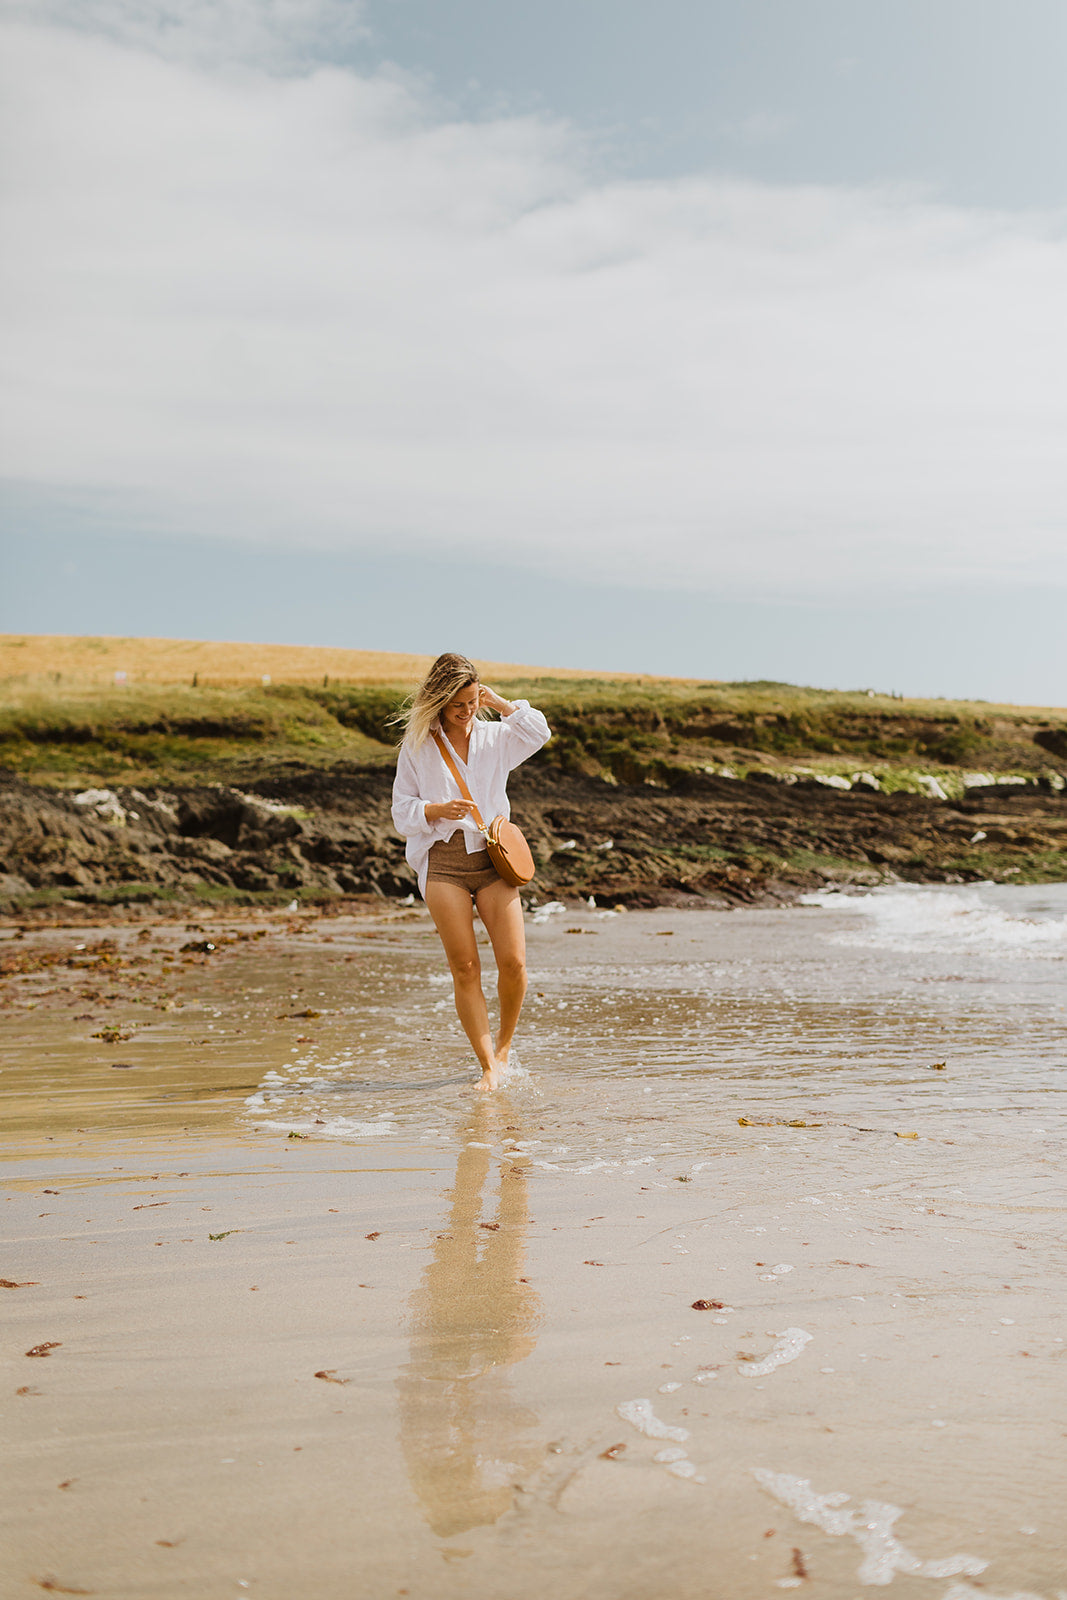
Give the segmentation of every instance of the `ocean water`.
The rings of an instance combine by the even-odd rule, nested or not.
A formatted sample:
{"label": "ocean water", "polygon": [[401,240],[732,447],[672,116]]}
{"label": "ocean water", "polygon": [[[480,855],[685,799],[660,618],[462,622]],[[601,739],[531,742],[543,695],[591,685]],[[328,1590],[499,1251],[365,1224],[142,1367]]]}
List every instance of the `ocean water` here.
{"label": "ocean water", "polygon": [[[921,1134],[951,1125],[956,1138],[978,1137],[991,1119],[1035,1138],[1059,1138],[1067,1055],[1067,886],[980,886],[895,886],[859,894],[821,891],[794,908],[762,911],[608,913],[547,908],[529,922],[530,990],[506,1092],[539,1125],[523,1149],[544,1172],[628,1169],[663,1157],[699,1161],[712,1131],[746,1118],[753,1124],[828,1119],[846,1128],[871,1124]],[[255,1127],[348,1141],[452,1138],[478,1071],[454,1015],[450,980],[433,930],[422,925],[386,944],[364,942],[349,966],[320,973],[323,1017],[313,1040],[270,1065],[245,1107]],[[486,947],[484,981],[491,995],[493,958]]]}

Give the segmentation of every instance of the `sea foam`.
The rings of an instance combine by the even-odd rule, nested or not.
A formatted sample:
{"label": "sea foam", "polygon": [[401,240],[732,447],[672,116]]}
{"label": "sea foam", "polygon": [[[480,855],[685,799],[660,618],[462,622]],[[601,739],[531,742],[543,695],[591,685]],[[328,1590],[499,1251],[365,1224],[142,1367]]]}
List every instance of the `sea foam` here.
{"label": "sea foam", "polygon": [[855,1509],[849,1507],[850,1496],[843,1492],[819,1494],[807,1479],[754,1467],[752,1474],[764,1489],[793,1512],[800,1521],[815,1525],[832,1536],[847,1535],[856,1541],[863,1554],[857,1577],[862,1584],[888,1585],[897,1573],[933,1578],[980,1575],[987,1567],[989,1562],[966,1554],[924,1561],[905,1548],[893,1532],[894,1525],[903,1514],[902,1508],[881,1501],[865,1500]]}
{"label": "sea foam", "polygon": [[834,944],[903,950],[954,953],[970,950],[997,955],[1055,958],[1067,955],[1067,902],[1060,884],[1029,892],[1009,886],[977,884],[958,887],[896,885],[855,895],[825,889],[803,896],[801,904],[826,908],[856,918],[857,928],[832,934]]}

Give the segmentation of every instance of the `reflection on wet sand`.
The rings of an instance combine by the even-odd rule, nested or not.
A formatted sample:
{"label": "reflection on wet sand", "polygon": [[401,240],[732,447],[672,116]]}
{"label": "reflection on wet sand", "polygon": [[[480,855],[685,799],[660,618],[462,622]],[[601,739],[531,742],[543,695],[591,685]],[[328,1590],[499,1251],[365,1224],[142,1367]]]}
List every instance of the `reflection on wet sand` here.
{"label": "reflection on wet sand", "polygon": [[494,1522],[513,1504],[515,1482],[542,1460],[543,1447],[532,1435],[538,1418],[514,1398],[508,1368],[525,1359],[534,1348],[541,1304],[535,1290],[522,1278],[528,1210],[527,1184],[521,1157],[501,1157],[495,1212],[490,1199],[483,1219],[483,1193],[494,1163],[489,1145],[511,1115],[508,1131],[515,1133],[514,1118],[503,1103],[481,1104],[465,1117],[459,1154],[446,1225],[435,1241],[433,1255],[411,1300],[411,1360],[398,1380],[401,1440],[410,1481],[430,1527],[442,1537]]}

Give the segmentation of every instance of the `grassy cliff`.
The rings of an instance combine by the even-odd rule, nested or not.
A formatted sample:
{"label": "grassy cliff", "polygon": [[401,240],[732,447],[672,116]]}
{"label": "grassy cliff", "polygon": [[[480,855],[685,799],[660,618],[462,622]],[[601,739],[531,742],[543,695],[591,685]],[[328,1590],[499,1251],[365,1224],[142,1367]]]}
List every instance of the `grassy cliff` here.
{"label": "grassy cliff", "polygon": [[[932,776],[949,794],[961,792],[968,775],[1060,782],[1067,771],[1067,711],[963,702],[907,700],[861,692],[833,692],[774,683],[692,683],[675,680],[536,677],[496,680],[504,694],[529,697],[546,712],[555,735],[541,760],[567,773],[671,787],[692,771],[848,781],[867,773],[885,789],[918,788]],[[31,781],[62,786],[210,781],[249,783],[284,768],[392,761],[396,731],[389,723],[412,684],[342,682],[211,685],[133,683],[104,685],[33,674],[0,680],[0,765]]]}

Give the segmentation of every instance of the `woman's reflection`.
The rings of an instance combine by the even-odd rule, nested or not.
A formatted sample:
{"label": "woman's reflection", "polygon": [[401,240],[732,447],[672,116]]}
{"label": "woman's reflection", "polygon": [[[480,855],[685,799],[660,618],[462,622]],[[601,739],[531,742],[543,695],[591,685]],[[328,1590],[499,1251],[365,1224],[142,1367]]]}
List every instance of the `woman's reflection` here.
{"label": "woman's reflection", "polygon": [[515,1482],[541,1461],[544,1450],[531,1435],[538,1419],[513,1397],[508,1369],[527,1357],[534,1348],[541,1302],[522,1276],[529,1209],[523,1159],[516,1154],[498,1158],[499,1185],[493,1212],[491,1191],[483,1220],[483,1191],[494,1163],[490,1146],[495,1137],[510,1145],[518,1132],[515,1115],[502,1102],[480,1104],[465,1117],[447,1224],[435,1241],[432,1258],[412,1299],[411,1362],[399,1379],[401,1440],[410,1480],[432,1530],[442,1537],[494,1522],[513,1504]]}

